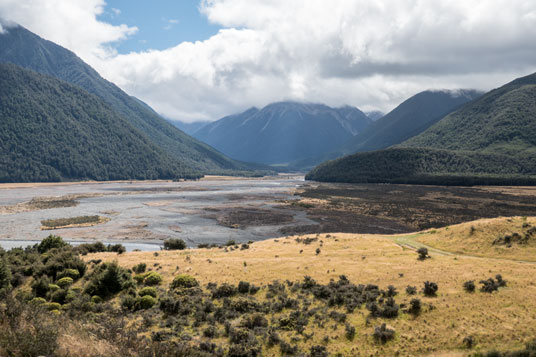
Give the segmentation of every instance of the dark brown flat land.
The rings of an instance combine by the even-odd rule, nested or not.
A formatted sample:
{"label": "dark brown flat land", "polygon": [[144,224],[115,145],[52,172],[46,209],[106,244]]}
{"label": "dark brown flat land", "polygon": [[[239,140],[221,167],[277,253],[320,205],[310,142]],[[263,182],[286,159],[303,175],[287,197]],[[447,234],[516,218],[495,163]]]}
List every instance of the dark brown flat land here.
{"label": "dark brown flat land", "polygon": [[313,225],[286,227],[281,230],[283,234],[334,232],[388,234],[414,232],[425,229],[442,227],[483,218],[491,218],[503,216],[536,216],[536,187],[460,187],[378,184],[348,184],[308,183],[295,193],[302,198],[298,201],[290,201],[286,203],[288,208],[305,210],[309,218],[319,223],[319,225]]}

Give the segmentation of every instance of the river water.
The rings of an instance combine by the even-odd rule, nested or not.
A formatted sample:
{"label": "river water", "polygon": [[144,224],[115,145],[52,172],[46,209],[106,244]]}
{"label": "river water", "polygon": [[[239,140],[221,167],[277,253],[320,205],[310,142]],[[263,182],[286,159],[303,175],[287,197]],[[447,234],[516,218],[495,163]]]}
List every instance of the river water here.
{"label": "river water", "polygon": [[[279,229],[288,225],[315,224],[302,212],[281,208],[278,201],[296,199],[293,191],[303,183],[303,176],[278,176],[271,178],[247,179],[209,178],[198,181],[176,182],[161,181],[92,183],[49,185],[27,185],[23,187],[0,186],[0,220],[0,246],[8,248],[15,246],[33,244],[52,233],[72,242],[101,241],[105,243],[123,243],[128,249],[153,250],[159,248],[164,239],[181,238],[193,247],[201,243],[214,243],[219,244],[232,240],[238,242],[255,241],[279,236]],[[230,228],[218,223],[218,216],[238,209],[248,212],[283,213],[293,215],[291,222],[240,226],[240,228]],[[75,217],[86,215],[98,215],[109,218],[109,222],[90,227],[83,227],[52,230],[41,230],[41,220]],[[16,208],[33,199],[47,197],[64,197],[69,195],[77,200],[76,206],[32,210]]]}

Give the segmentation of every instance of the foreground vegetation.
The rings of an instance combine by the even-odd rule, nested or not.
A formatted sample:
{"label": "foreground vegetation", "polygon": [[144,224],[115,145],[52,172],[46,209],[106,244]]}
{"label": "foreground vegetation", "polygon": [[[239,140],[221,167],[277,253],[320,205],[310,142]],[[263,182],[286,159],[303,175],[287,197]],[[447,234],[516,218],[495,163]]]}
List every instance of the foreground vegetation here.
{"label": "foreground vegetation", "polygon": [[[126,253],[117,246],[94,244],[72,247],[58,237],[50,236],[34,247],[1,252],[0,267],[0,355],[142,355],[215,355],[232,356],[285,355],[416,355],[447,352],[460,355],[515,351],[533,348],[530,342],[536,337],[536,309],[534,277],[536,265],[507,260],[498,261],[459,255],[442,255],[434,250],[420,249],[418,253],[397,244],[397,237],[347,234],[325,234],[288,237],[247,244],[229,243],[221,247],[187,249],[178,241],[168,242],[167,249],[159,252],[138,252]],[[484,233],[486,223],[474,223]],[[522,218],[511,221],[516,227]]]}

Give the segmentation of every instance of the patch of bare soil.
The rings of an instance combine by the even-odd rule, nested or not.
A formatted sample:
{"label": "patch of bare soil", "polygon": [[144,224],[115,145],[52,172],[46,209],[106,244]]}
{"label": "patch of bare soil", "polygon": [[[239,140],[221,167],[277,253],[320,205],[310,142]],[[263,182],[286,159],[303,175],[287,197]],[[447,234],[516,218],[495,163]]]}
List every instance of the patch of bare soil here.
{"label": "patch of bare soil", "polygon": [[231,228],[244,228],[253,226],[281,225],[291,223],[294,219],[294,215],[284,211],[250,207],[234,207],[221,210],[213,209],[207,209],[211,214],[204,216],[207,218],[216,219],[219,224]]}
{"label": "patch of bare soil", "polygon": [[167,238],[167,236],[156,234],[147,229],[149,223],[143,222],[139,223],[122,227],[115,232],[110,238],[120,240],[152,240],[163,239]]}
{"label": "patch of bare soil", "polygon": [[319,223],[318,225],[287,227],[281,230],[283,234],[334,232],[385,234],[400,233],[407,233],[425,229],[442,227],[483,218],[491,218],[505,216],[536,216],[536,187],[457,187],[383,184],[356,184],[308,183],[295,193],[302,198],[297,201],[286,201],[285,206],[290,209],[307,211],[307,217]]}
{"label": "patch of bare soil", "polygon": [[74,194],[57,197],[36,197],[29,201],[20,203],[13,205],[0,207],[0,214],[9,214],[33,211],[37,210],[67,207],[74,207],[78,205],[78,199],[101,196],[104,194],[97,193],[92,194]]}

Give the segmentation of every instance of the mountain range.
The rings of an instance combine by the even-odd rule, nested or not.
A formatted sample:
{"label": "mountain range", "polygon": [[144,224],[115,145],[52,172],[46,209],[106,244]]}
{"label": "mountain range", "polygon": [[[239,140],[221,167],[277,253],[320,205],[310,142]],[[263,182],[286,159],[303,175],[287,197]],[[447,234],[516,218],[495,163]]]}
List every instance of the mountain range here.
{"label": "mountain range", "polygon": [[262,109],[252,108],[242,113],[228,116],[207,125],[195,132],[194,136],[219,150],[233,159],[268,164],[283,164],[313,156],[318,156],[337,149],[341,144],[364,130],[371,124],[372,120],[357,108],[348,106],[337,108],[332,108],[326,105],[291,102],[279,102],[268,105]]}
{"label": "mountain range", "polygon": [[536,73],[515,80],[470,102],[445,117],[418,135],[400,144],[384,150],[359,153],[321,164],[307,175],[305,179],[321,181],[450,184],[536,184],[536,98]]}

